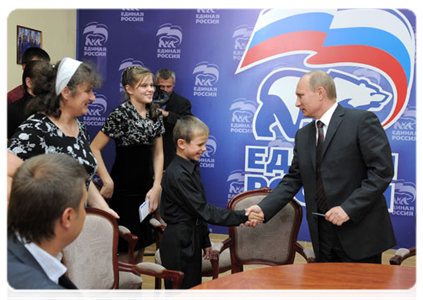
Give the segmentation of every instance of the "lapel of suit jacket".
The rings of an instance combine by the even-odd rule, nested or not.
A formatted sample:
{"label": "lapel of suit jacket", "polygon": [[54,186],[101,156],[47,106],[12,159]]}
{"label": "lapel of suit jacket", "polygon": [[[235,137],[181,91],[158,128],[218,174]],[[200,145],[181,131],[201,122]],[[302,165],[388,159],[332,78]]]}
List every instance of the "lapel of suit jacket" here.
{"label": "lapel of suit jacket", "polygon": [[172,92],[172,93],[169,98],[168,102],[166,104],[166,109],[168,112],[171,108],[172,110],[175,103],[175,98],[178,96],[174,93],[176,92]]}
{"label": "lapel of suit jacket", "polygon": [[65,275],[62,275],[59,279],[59,285],[67,289],[77,289],[77,288],[73,282]]}
{"label": "lapel of suit jacket", "polygon": [[330,123],[326,133],[323,149],[322,154],[322,161],[323,159],[325,154],[335,134],[343,120],[344,112],[344,108],[340,105],[338,103],[338,105],[334,112],[330,121]]}
{"label": "lapel of suit jacket", "polygon": [[26,248],[20,241],[18,241],[16,237],[12,235],[8,235],[8,249],[13,252],[13,253],[17,258],[18,259],[26,264],[43,271],[42,267],[41,267],[37,261]]}
{"label": "lapel of suit jacket", "polygon": [[[13,235],[8,235],[8,250],[12,252],[16,257],[17,259],[21,261],[25,264],[34,268],[40,271],[44,274],[46,278],[50,280],[44,270],[38,262],[21,242],[16,239]],[[65,275],[61,276],[59,279],[59,285],[65,288],[70,289],[78,289],[69,278]]]}

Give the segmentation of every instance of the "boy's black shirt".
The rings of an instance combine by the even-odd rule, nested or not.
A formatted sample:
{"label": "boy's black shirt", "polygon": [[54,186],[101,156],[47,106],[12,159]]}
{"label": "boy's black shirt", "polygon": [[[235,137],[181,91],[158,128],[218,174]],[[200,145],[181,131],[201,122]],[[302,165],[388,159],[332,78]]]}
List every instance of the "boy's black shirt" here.
{"label": "boy's black shirt", "polygon": [[200,176],[199,163],[194,161],[189,161],[177,155],[176,155],[164,174],[162,182],[161,208],[160,213],[165,222],[169,224],[191,223],[195,224],[199,222],[206,224],[207,223],[226,226],[237,226],[249,220],[245,214],[245,210],[239,211],[233,211],[218,207],[207,203],[205,191]]}

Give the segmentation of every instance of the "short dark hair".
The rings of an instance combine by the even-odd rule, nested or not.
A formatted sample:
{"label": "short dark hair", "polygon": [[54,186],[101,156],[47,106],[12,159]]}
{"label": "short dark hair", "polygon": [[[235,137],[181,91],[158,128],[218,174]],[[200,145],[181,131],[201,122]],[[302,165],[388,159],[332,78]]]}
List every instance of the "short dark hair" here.
{"label": "short dark hair", "polygon": [[198,136],[209,136],[209,129],[207,125],[198,118],[193,116],[188,115],[182,117],[177,121],[173,131],[173,140],[176,147],[178,139],[182,139],[189,143],[190,143],[192,139]]}
{"label": "short dark hair", "polygon": [[46,51],[38,47],[28,47],[30,48],[26,49],[22,55],[22,64],[26,65],[28,63],[34,59],[34,57],[36,57],[40,60],[50,62],[50,57]]}
{"label": "short dark hair", "polygon": [[174,84],[176,81],[176,76],[174,71],[169,69],[161,69],[157,71],[156,75],[156,79],[157,81],[160,77],[161,78],[165,80],[169,80],[167,79],[172,78]]}
{"label": "short dark hair", "polygon": [[31,242],[40,243],[45,240],[49,240],[54,237],[54,229],[55,223],[60,217],[66,208],[73,207],[77,212],[80,205],[83,194],[83,188],[88,177],[87,173],[82,165],[76,160],[67,154],[51,153],[35,156],[25,161],[23,165],[18,168],[13,178],[7,217],[8,231],[10,235],[18,235],[27,243]]}
{"label": "short dark hair", "polygon": [[[33,86],[33,90],[40,90],[41,87],[46,84],[51,88],[51,82],[54,78],[50,75],[52,71],[52,67],[49,62],[38,60],[29,61],[23,72],[22,79],[22,83],[24,87],[25,91],[26,91],[28,87],[26,83],[26,78],[30,78],[32,82]],[[41,88],[44,89],[45,87]]]}

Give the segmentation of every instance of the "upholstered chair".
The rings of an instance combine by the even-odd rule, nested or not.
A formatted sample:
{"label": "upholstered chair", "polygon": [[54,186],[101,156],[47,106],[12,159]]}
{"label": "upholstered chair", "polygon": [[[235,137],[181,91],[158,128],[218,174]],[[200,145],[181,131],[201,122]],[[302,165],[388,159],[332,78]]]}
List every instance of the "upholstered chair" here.
{"label": "upholstered chair", "polygon": [[158,264],[152,263],[140,263],[135,265],[118,261],[118,256],[117,249],[119,233],[118,225],[114,217],[102,210],[91,208],[86,208],[87,216],[82,231],[78,238],[63,250],[63,262],[68,268],[68,276],[79,289],[99,289],[136,288],[140,289],[142,284],[141,274],[172,280],[174,288],[178,288],[183,278],[183,272],[168,270]]}
{"label": "upholstered chair", "polygon": [[389,261],[391,265],[401,265],[404,260],[410,257],[416,256],[416,247],[413,247],[408,249],[406,248],[399,248],[396,252],[394,256]]}
{"label": "upholstered chair", "polygon": [[[229,231],[231,260],[232,264],[232,273],[243,271],[243,266],[249,264],[279,265],[292,264],[295,258],[295,254],[298,253],[304,257],[307,262],[315,262],[314,253],[311,249],[306,249],[297,242],[297,238],[302,219],[302,208],[295,198],[293,199],[270,220],[266,223],[262,223],[254,228],[245,226],[230,227]],[[235,196],[228,202],[228,209],[235,210],[242,210],[259,203],[271,192],[271,188],[263,188],[258,190],[246,191]]]}

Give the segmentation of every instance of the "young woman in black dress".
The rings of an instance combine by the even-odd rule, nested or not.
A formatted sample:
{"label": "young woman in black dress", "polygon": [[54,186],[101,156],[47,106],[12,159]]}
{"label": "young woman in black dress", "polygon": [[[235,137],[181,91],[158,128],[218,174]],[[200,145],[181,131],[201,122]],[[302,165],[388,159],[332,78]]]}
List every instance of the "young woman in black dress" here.
{"label": "young woman in black dress", "polygon": [[[104,125],[91,144],[91,148],[98,162],[98,174],[103,182],[103,186],[100,192],[105,198],[110,198],[110,205],[120,216],[119,223],[129,229],[134,234],[138,236],[138,252],[136,260],[141,261],[145,247],[153,243],[154,239],[152,228],[149,222],[149,216],[140,223],[139,206],[145,201],[149,201],[150,213],[156,210],[161,192],[161,182],[163,170],[163,151],[162,136],[164,132],[163,118],[160,111],[155,107],[152,101],[155,89],[154,85],[153,74],[146,68],[138,66],[127,67],[122,76],[122,85],[125,89],[126,101],[111,112]],[[101,152],[111,139],[115,140],[116,150],[116,156],[110,174],[107,169],[102,158]],[[119,245],[119,251],[124,251],[126,245],[122,241]]]}

